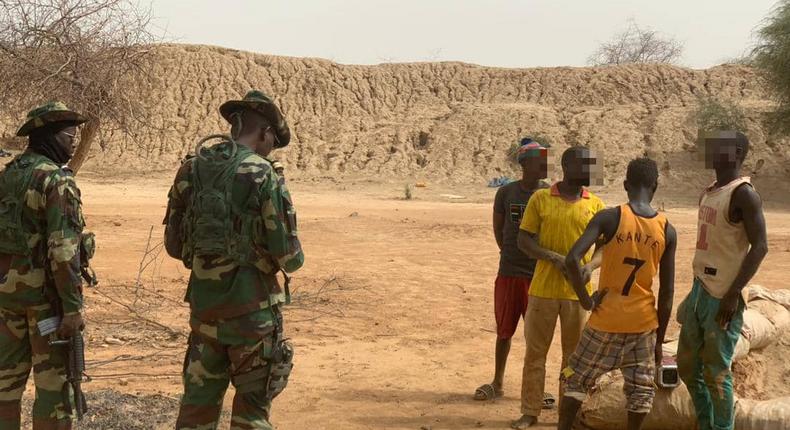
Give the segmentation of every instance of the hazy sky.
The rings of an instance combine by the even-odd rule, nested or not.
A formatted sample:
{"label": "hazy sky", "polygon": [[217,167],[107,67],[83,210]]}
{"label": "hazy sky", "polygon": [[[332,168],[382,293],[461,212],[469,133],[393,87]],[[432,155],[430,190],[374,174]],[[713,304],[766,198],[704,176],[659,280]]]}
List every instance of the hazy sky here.
{"label": "hazy sky", "polygon": [[629,19],[674,37],[684,43],[686,50],[681,64],[696,68],[704,68],[741,54],[752,43],[754,31],[777,0],[420,0],[152,0],[157,26],[167,31],[168,38],[177,42],[208,44],[271,54],[306,57],[321,57],[348,64],[373,64],[387,62],[455,60],[490,66],[514,67],[584,65],[597,46],[625,27]]}

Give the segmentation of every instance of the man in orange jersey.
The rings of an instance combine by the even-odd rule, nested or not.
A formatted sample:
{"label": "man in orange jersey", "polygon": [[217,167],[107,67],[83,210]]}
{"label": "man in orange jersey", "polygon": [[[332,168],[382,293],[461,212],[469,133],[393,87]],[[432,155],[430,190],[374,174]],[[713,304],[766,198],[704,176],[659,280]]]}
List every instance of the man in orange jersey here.
{"label": "man in orange jersey", "polygon": [[701,140],[705,147],[705,167],[715,169],[716,181],[704,191],[700,200],[696,249],[693,263],[694,283],[685,305],[679,308],[678,319],[682,323],[677,358],[679,375],[689,391],[695,407],[700,430],[732,430],[734,423],[734,407],[732,373],[730,369],[735,348],[742,327],[745,304],[740,295],[744,288],[757,271],[768,250],[766,228],[761,199],[751,184],[749,178],[741,176],[741,167],[749,148],[749,140],[742,133],[731,131],[719,131],[703,135]]}
{"label": "man in orange jersey", "polygon": [[[655,390],[656,362],[660,365],[662,357],[662,345],[672,308],[674,284],[674,264],[676,245],[676,233],[665,217],[652,208],[651,202],[657,188],[658,170],[655,162],[648,158],[638,158],[629,163],[624,187],[628,194],[628,203],[599,212],[591,220],[583,234],[567,254],[565,265],[571,283],[583,307],[593,311],[580,341],[561,376],[565,389],[561,407],[558,429],[570,430],[586,394],[600,376],[615,369],[620,369],[624,377],[624,390],[627,397],[628,430],[639,430],[645,417],[652,407]],[[605,240],[598,289],[591,297],[585,287],[587,280],[580,261],[601,235]],[[652,280],[657,273],[661,274],[657,309]]]}

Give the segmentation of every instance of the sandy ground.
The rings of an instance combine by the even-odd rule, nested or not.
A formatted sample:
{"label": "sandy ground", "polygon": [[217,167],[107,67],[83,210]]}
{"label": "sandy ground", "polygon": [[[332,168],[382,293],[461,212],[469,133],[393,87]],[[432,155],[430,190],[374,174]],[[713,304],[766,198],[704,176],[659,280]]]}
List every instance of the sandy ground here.
{"label": "sandy ground", "polygon": [[[474,388],[492,378],[494,340],[493,287],[498,257],[489,222],[494,190],[483,187],[415,188],[415,200],[403,201],[403,183],[358,183],[345,185],[300,182],[291,184],[300,218],[300,232],[306,254],[306,265],[293,279],[294,305],[287,310],[287,334],[297,347],[296,367],[287,391],[275,401],[273,420],[278,429],[424,429],[507,428],[510,421],[519,415],[519,398],[524,345],[520,330],[515,338],[506,377],[505,398],[492,402],[475,402],[470,398]],[[106,180],[85,173],[80,179],[87,221],[98,238],[98,250],[94,265],[101,279],[100,287],[86,291],[89,374],[94,378],[83,387],[90,392],[108,389],[137,396],[157,395],[154,405],[173,405],[178,398],[188,310],[181,301],[188,272],[154,246],[160,243],[169,177]],[[785,275],[790,267],[790,212],[769,205],[768,220],[771,252],[754,282],[773,288],[789,288]],[[696,212],[689,200],[675,204],[662,197],[667,215],[680,233],[676,303],[686,294],[690,286]],[[118,424],[117,428],[172,428],[175,411],[153,406],[142,408],[148,418],[134,426]],[[556,392],[560,358],[558,332],[548,360],[547,389]],[[541,415],[542,429],[556,428],[556,412]],[[622,201],[622,194],[602,194],[610,205]],[[441,194],[465,195],[466,199],[451,199]],[[145,253],[150,232],[153,251]]]}

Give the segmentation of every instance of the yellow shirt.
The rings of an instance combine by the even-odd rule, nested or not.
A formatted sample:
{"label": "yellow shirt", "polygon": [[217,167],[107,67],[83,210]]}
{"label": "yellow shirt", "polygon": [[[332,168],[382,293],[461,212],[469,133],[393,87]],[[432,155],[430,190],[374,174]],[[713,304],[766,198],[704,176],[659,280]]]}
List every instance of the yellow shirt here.
{"label": "yellow shirt", "polygon": [[642,217],[633,212],[629,204],[625,204],[619,207],[620,217],[619,225],[616,233],[604,247],[598,290],[609,289],[607,294],[589,320],[589,326],[600,331],[614,333],[642,333],[654,330],[658,327],[657,311],[655,305],[655,295],[653,291],[653,280],[659,270],[660,262],[666,246],[666,229],[667,221],[664,215],[658,213],[652,217]]}
{"label": "yellow shirt", "polygon": [[[566,256],[573,245],[583,233],[587,225],[594,215],[605,207],[601,199],[584,189],[581,198],[569,200],[561,196],[556,183],[551,188],[536,191],[529,200],[520,228],[530,233],[538,235],[539,246]],[[544,298],[574,300],[579,300],[571,285],[558,269],[545,260],[539,260],[536,267],[529,291],[529,295]],[[583,263],[588,263],[592,255],[590,251],[583,259]],[[592,291],[592,284],[587,284],[588,293]]]}

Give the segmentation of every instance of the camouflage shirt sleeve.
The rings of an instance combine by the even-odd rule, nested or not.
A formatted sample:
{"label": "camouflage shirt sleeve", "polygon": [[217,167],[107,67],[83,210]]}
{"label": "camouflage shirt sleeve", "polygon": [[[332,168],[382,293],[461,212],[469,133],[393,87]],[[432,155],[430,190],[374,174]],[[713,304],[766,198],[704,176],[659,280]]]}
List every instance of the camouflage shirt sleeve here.
{"label": "camouflage shirt sleeve", "polygon": [[297,232],[296,215],[294,206],[284,181],[271,169],[260,189],[262,205],[262,213],[266,234],[266,240],[269,252],[275,258],[282,269],[289,273],[296,271],[303,265],[304,257]]}
{"label": "camouflage shirt sleeve", "polygon": [[181,233],[182,225],[186,209],[186,202],[184,197],[191,186],[189,179],[191,166],[191,162],[185,162],[177,173],[173,184],[168,194],[168,205],[164,223],[165,225],[165,244],[166,250],[170,256],[180,260],[182,257],[182,242]]}
{"label": "camouflage shirt sleeve", "polygon": [[84,220],[81,207],[81,195],[72,175],[68,170],[61,169],[52,173],[47,179],[44,186],[45,202],[46,228],[49,268],[65,315],[78,313],[82,307],[80,260],[80,243],[84,225]]}

